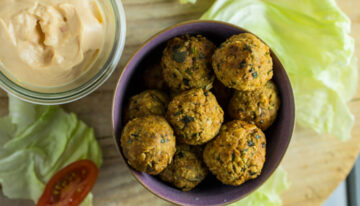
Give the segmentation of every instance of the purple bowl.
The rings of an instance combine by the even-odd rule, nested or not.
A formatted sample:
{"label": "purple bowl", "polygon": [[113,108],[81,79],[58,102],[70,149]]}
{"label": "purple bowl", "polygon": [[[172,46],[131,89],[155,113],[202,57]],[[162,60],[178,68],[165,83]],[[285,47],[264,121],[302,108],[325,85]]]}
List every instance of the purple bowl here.
{"label": "purple bowl", "polygon": [[[271,175],[279,165],[288,147],[293,132],[295,115],[295,111],[294,98],[290,82],[284,68],[276,55],[271,51],[274,67],[274,75],[273,80],[278,87],[281,103],[277,118],[273,125],[265,132],[267,139],[267,148],[266,161],[260,176],[237,187],[225,185],[219,182],[214,176],[210,175],[200,184],[194,190],[187,192],[183,192],[160,180],[157,177],[136,171],[128,165],[131,172],[138,181],[148,190],[159,197],[170,202],[181,205],[221,205],[233,202],[245,197],[264,183]],[[123,125],[122,118],[124,107],[131,96],[140,92],[145,89],[142,80],[142,73],[148,64],[155,61],[159,61],[163,50],[167,41],[174,37],[186,34],[202,34],[218,45],[223,42],[232,35],[242,33],[247,31],[237,26],[222,22],[197,20],[178,24],[164,30],[152,37],[141,46],[130,59],[124,69],[121,75],[115,91],[113,102],[113,119],[114,136],[117,147],[123,158],[120,145],[120,138]]]}

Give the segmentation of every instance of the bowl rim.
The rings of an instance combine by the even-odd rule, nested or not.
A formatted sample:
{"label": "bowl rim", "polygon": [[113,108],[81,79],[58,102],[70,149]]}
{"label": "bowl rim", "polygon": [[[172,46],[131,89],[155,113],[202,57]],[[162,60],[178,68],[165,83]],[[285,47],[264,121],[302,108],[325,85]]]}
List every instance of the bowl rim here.
{"label": "bowl rim", "polygon": [[59,105],[73,102],[85,97],[92,93],[106,82],[117,68],[122,56],[124,50],[126,37],[126,17],[124,8],[122,2],[117,0],[109,0],[112,6],[112,10],[114,11],[116,30],[115,28],[114,41],[110,53],[106,61],[96,73],[88,80],[82,84],[74,88],[65,91],[59,92],[53,92],[49,93],[33,91],[22,86],[10,79],[5,75],[1,74],[6,81],[0,80],[0,88],[9,94],[29,103],[44,105]]}
{"label": "bowl rim", "polygon": [[[146,45],[152,41],[161,34],[179,27],[190,24],[201,23],[208,23],[221,24],[229,26],[254,35],[262,41],[267,45],[264,41],[255,34],[241,27],[234,24],[222,21],[216,20],[191,20],[187,21],[181,22],[165,28],[156,33],[140,45],[127,61],[121,72],[114,91],[112,101],[112,113],[111,117],[112,121],[112,130],[113,140],[115,144],[117,150],[120,154],[121,158],[132,175],[143,187],[154,195],[167,202],[177,205],[185,205],[180,202],[174,201],[162,195],[158,194],[145,184],[143,182],[135,173],[135,171],[132,167],[128,165],[127,161],[124,156],[117,141],[116,133],[115,128],[115,121],[114,117],[115,109],[115,99],[117,95],[119,87],[120,81],[122,80],[123,76],[129,65],[138,54]],[[274,56],[280,64],[284,69],[286,75],[285,76],[289,83],[290,93],[290,98],[293,104],[289,106],[293,116],[290,130],[291,134],[285,146],[285,150],[280,159],[278,163],[273,170],[265,180],[255,187],[252,191],[245,195],[241,196],[223,204],[217,204],[220,205],[228,205],[243,199],[253,192],[260,188],[274,173],[278,168],[283,160],[284,156],[285,156],[291,141],[292,137],[294,133],[295,123],[295,102],[294,95],[291,83],[287,72],[285,68],[280,60],[274,51],[269,47]],[[189,205],[196,205],[194,204],[186,204]]]}

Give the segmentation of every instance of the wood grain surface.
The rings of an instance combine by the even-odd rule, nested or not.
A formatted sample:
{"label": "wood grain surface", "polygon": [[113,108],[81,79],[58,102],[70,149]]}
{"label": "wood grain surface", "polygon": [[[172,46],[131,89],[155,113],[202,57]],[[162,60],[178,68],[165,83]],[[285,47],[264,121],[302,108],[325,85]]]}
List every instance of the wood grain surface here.
{"label": "wood grain surface", "polygon": [[[150,37],[164,28],[183,21],[199,18],[204,11],[211,5],[212,1],[208,0],[200,0],[196,5],[180,5],[177,0],[123,0],[127,18],[127,38],[125,50],[119,66],[110,79],[99,89],[87,97],[73,103],[62,106],[68,111],[74,112],[90,126],[95,128],[97,138],[103,150],[104,162],[96,185],[93,190],[95,206],[172,205],[155,196],[142,187],[131,175],[116,150],[112,136],[111,117],[111,108],[113,91],[123,66],[139,45]],[[346,142],[342,142],[328,135],[319,135],[308,129],[302,128],[297,125],[293,138],[282,164],[287,171],[291,186],[289,190],[282,194],[283,205],[321,205],[329,196],[341,181],[345,179],[358,155],[360,147],[360,121],[356,121],[352,134],[352,139]],[[356,42],[358,58],[360,54],[360,9],[360,0],[343,0],[338,2],[340,6],[349,16],[353,22],[352,32]],[[0,206],[19,206],[34,205],[30,201],[10,200],[0,195]],[[360,89],[356,96],[349,104],[351,109],[357,120],[360,118]],[[7,114],[7,98],[5,93],[0,91],[0,115]]]}

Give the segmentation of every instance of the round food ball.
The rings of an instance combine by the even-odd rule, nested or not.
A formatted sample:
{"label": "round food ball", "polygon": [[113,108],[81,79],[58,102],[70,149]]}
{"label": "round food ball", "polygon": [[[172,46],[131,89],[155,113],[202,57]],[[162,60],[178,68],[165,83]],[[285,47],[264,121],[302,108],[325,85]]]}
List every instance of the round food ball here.
{"label": "round food ball", "polygon": [[204,161],[209,169],[222,183],[235,186],[240,185],[248,180],[253,179],[260,175],[265,161],[266,145],[266,141],[264,133],[254,125],[240,120],[234,120],[223,125],[219,134],[215,139],[207,144],[204,150],[204,155],[203,153]]}
{"label": "round food ball", "polygon": [[253,91],[236,91],[231,99],[229,103],[228,109],[228,113],[231,118],[235,119],[242,120],[252,123],[256,125],[264,131],[270,127],[273,123],[275,121],[280,104],[280,100],[278,96],[277,91],[275,84],[270,80],[265,86]]}
{"label": "round food ball", "polygon": [[165,119],[164,117],[151,115],[143,117],[136,118],[127,123],[122,131],[121,140],[121,145],[122,151],[129,164],[136,170],[141,172],[145,172],[152,175],[156,175],[163,171],[172,161],[173,156],[175,152],[175,145],[176,140],[171,127]]}
{"label": "round food ball", "polygon": [[163,77],[162,71],[161,64],[157,63],[150,66],[144,73],[144,81],[146,88],[151,89],[163,90],[164,91],[168,89],[167,85]]}
{"label": "round food ball", "polygon": [[170,183],[176,187],[185,191],[190,191],[195,187],[207,176],[208,170],[202,159],[202,149],[198,147],[191,146],[182,144],[176,146],[176,152],[173,159],[172,163],[160,174],[160,178],[164,181]]}
{"label": "round food ball", "polygon": [[168,41],[167,45],[163,52],[163,56],[161,62],[164,78],[170,88],[175,91],[182,91],[194,88],[198,88],[211,89],[214,78],[213,70],[211,67],[211,58],[215,49],[215,45],[204,37],[200,35],[191,37],[187,35],[185,36],[176,37]]}
{"label": "round food ball", "polygon": [[165,93],[158,90],[147,90],[143,92],[130,98],[130,101],[127,109],[125,112],[125,119],[124,117],[125,122],[129,121],[134,118],[139,117],[150,115],[155,115],[164,116],[166,113],[167,106],[169,102],[169,97]]}
{"label": "round food ball", "polygon": [[168,107],[167,117],[170,123],[174,128],[177,138],[180,142],[192,145],[200,145],[210,140],[216,136],[221,126],[224,117],[224,113],[222,109],[219,105],[214,95],[209,91],[201,89],[193,89],[184,92],[173,98]]}
{"label": "round food ball", "polygon": [[215,52],[213,56],[212,64],[217,78],[227,87],[233,88],[237,90],[241,90],[248,91],[257,89],[257,88],[265,85],[267,81],[271,79],[273,75],[273,66],[272,59],[270,55],[269,47],[262,42],[256,37],[249,33],[241,33],[241,34],[233,36],[224,42]]}

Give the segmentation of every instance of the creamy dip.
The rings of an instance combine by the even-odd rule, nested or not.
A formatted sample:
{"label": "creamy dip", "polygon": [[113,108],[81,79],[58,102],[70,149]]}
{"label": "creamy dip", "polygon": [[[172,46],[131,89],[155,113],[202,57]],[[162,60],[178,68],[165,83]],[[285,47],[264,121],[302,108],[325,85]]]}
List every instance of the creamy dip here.
{"label": "creamy dip", "polygon": [[55,87],[67,84],[78,78],[89,68],[96,58],[103,46],[105,32],[103,16],[99,5],[96,0],[0,0],[0,67],[1,71],[14,80],[24,85],[29,85],[39,87]]}

